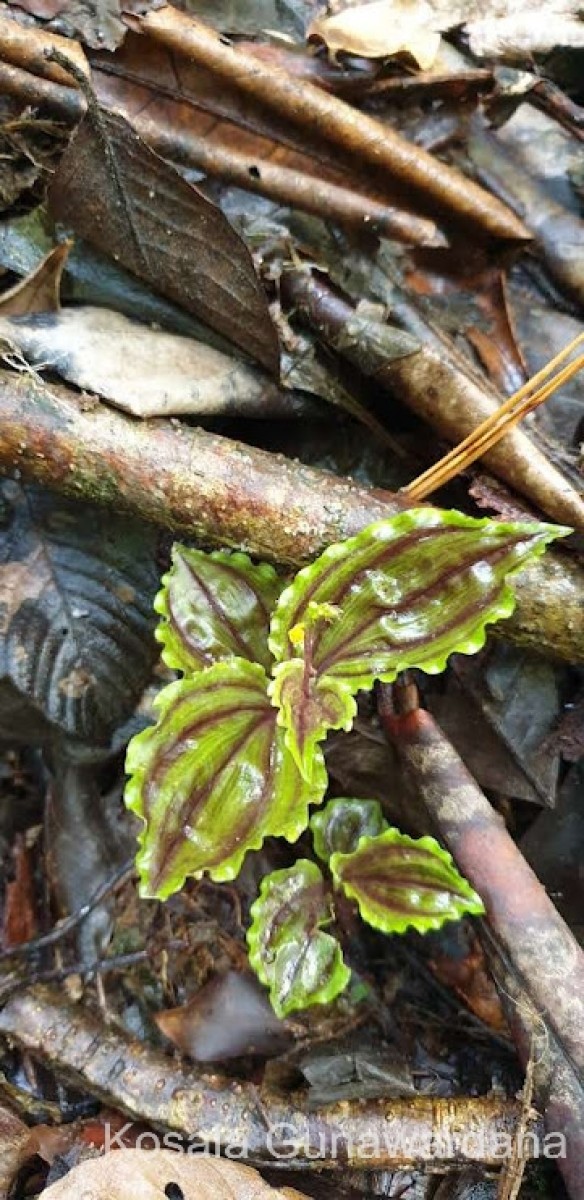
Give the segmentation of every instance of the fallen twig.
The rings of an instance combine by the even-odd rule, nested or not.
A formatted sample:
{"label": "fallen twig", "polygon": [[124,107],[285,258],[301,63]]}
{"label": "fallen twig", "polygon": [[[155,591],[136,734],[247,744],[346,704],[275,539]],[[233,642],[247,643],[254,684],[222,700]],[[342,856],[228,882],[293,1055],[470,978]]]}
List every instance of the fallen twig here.
{"label": "fallen twig", "polygon": [[[584,955],[546,892],[512,840],[501,818],[496,814],[455,751],[429,713],[419,708],[414,685],[397,685],[393,691],[386,685],[380,685],[378,707],[381,723],[400,760],[406,778],[422,799],[433,825],[486,905],[486,920],[509,963],[521,1004],[547,1024],[570,1075],[581,1082],[584,1071],[584,1054],[581,1032],[584,1016]],[[565,1133],[566,1116],[558,1105],[553,1111],[546,1110],[548,1129]]]}
{"label": "fallen twig", "polygon": [[[352,305],[331,287],[327,279],[308,269],[286,271],[282,277],[282,293],[289,305],[304,314],[319,337],[381,385],[397,395],[442,436],[458,445],[462,437],[472,437],[481,421],[493,418],[500,411],[497,394],[451,359],[445,346],[443,351],[432,344],[417,345],[410,337],[412,352],[392,357],[389,345],[393,327],[362,319]],[[584,500],[523,431],[515,428],[507,431],[503,440],[485,453],[485,461],[494,472],[555,519],[584,531]],[[389,348],[383,345],[384,330]],[[401,331],[393,330],[397,341]]]}
{"label": "fallen twig", "polygon": [[[76,930],[96,907],[107,897],[117,892],[134,875],[135,871],[133,860],[121,866],[109,879],[104,881],[94,892],[90,899],[75,912],[63,919],[47,933],[0,951],[0,962],[19,957],[28,957],[57,944],[70,933]],[[85,965],[82,970],[89,970]]]}
{"label": "fallen twig", "polygon": [[491,935],[483,939],[491,970],[497,985],[519,1056],[527,1071],[531,1061],[533,1065],[533,1090],[535,1103],[544,1116],[544,1125],[548,1133],[559,1135],[557,1149],[557,1161],[571,1200],[581,1200],[584,1196],[584,1087],[543,1017],[528,1000],[520,982],[495,938]]}
{"label": "fallen twig", "polygon": [[509,1152],[522,1107],[516,1102],[493,1097],[468,1099],[424,1097],[347,1102],[308,1112],[304,1094],[283,1097],[246,1082],[227,1083],[215,1074],[209,1077],[174,1062],[152,1047],[131,1041],[128,1036],[103,1027],[85,1006],[77,1007],[66,1001],[62,994],[37,987],[12,998],[0,1014],[0,1033],[103,1101],[156,1128],[173,1131],[202,1148],[243,1149],[246,1159],[258,1162],[274,1159],[289,1167],[348,1167],[376,1170],[396,1169],[414,1164],[434,1168],[471,1161],[500,1166]]}
{"label": "fallen twig", "polygon": [[[349,178],[346,186],[264,159],[258,160],[219,142],[198,136],[189,130],[173,128],[148,111],[135,113],[124,110],[127,118],[139,135],[158,153],[175,163],[198,168],[210,176],[216,176],[245,190],[263,195],[282,203],[352,227],[366,228],[408,244],[439,247],[447,245],[446,239],[432,221],[363,194],[351,188]],[[85,99],[78,90],[41,77],[6,63],[0,63],[0,90],[28,104],[48,107],[67,124],[74,125],[82,118],[86,109]]]}
{"label": "fallen twig", "polygon": [[0,62],[0,89],[3,95],[9,95],[33,107],[48,107],[63,121],[71,125],[76,124],[85,113],[85,102],[80,92],[76,89],[53,80],[44,78],[18,66],[5,62]]}
{"label": "fallen twig", "polygon": [[506,239],[523,240],[530,237],[522,222],[503,204],[474,183],[421,149],[410,144],[393,130],[307,82],[301,86],[284,72],[243,51],[200,21],[168,5],[142,16],[126,16],[127,24],[180,54],[197,62],[298,125],[315,130],[348,155],[358,155],[362,161],[385,175],[391,185],[414,190],[421,205],[429,206],[482,230],[484,234]]}
{"label": "fallen twig", "polygon": [[[313,558],[331,543],[353,535],[372,522],[390,516],[406,507],[405,498],[379,489],[367,489],[352,482],[208,432],[161,419],[143,424],[54,383],[50,389],[27,377],[0,370],[0,469],[72,496],[134,514],[201,541],[241,548],[268,561],[298,566]],[[517,611],[500,626],[502,635],[573,663],[584,661],[584,576],[578,564],[552,552],[516,577]]]}
{"label": "fallen twig", "polygon": [[24,27],[10,17],[0,14],[0,56],[2,60],[44,78],[60,84],[70,85],[70,76],[63,68],[47,58],[46,52],[48,47],[63,51],[72,60],[83,75],[89,76],[89,69],[85,55],[79,43],[72,39],[66,38],[32,26]]}
{"label": "fallen twig", "polygon": [[369,229],[404,243],[437,247],[447,245],[446,239],[433,222],[362,194],[349,188],[265,159],[258,160],[208,138],[198,137],[189,130],[180,132],[146,114],[128,114],[128,118],[142,138],[162,156],[182,165],[194,166],[212,176],[216,176],[247,191],[258,193],[276,201],[316,215],[323,219]]}
{"label": "fallen twig", "polygon": [[413,502],[424,499],[478,459],[486,454],[521,419],[545,401],[560,387],[584,367],[584,354],[566,366],[555,375],[551,374],[584,340],[584,333],[576,338],[549,363],[530,379],[462,442],[410,484],[403,490]]}
{"label": "fallen twig", "polygon": [[584,1048],[581,1031],[584,1026],[584,954],[506,828],[431,715],[418,707],[414,686],[396,689],[398,699],[406,695],[405,711],[394,710],[388,685],[380,685],[378,706],[382,727],[395,748],[406,775],[423,800],[431,818],[463,871],[484,901],[490,925],[496,933],[537,1009],[542,1011],[577,1070],[584,1072]]}

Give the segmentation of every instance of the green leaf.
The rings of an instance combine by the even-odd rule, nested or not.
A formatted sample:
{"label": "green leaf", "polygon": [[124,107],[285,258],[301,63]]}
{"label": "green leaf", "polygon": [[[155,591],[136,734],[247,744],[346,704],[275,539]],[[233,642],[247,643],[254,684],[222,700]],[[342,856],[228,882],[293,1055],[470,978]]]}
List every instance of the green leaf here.
{"label": "green leaf", "polygon": [[163,645],[162,658],[168,666],[189,674],[235,656],[257,662],[268,668],[272,659],[267,644],[270,615],[283,585],[273,568],[266,564],[254,565],[245,553],[222,551],[207,553],[175,543],[172,554],[172,567],[162,580],[163,586],[155,601],[155,610],[163,617],[155,636]]}
{"label": "green leaf", "polygon": [[294,659],[275,667],[273,680],[268,689],[273,704],[278,706],[278,723],[285,728],[285,741],[301,772],[307,779],[311,779],[314,761],[318,765],[318,744],[330,729],[350,729],[356,712],[356,703],[349,690],[341,681],[327,677],[313,682],[304,660]]}
{"label": "green leaf", "polygon": [[141,882],[141,895],[163,899],[180,888],[187,876],[208,872],[215,881],[235,878],[249,849],[258,849],[267,836],[280,836],[294,842],[308,824],[308,804],[322,801],[327,780],[321,751],[317,753],[311,784],[304,781],[284,742],[284,732],[277,724],[277,714],[267,695],[267,679],[261,666],[233,658],[230,663],[218,664],[187,679],[173,683],[160,692],[155,702],[159,715],[158,724],[135,736],[128,747],[126,805],[144,821],[137,861]]}
{"label": "green leaf", "polygon": [[322,926],[331,920],[331,902],[318,867],[308,860],[298,860],[293,867],[275,871],[263,879],[259,896],[251,908],[252,921],[247,934],[251,965],[261,981],[269,988],[271,1002],[276,1013],[281,1017],[294,1010],[332,1001],[346,986],[350,977],[350,970],[344,963],[340,946],[334,937],[322,931]]}
{"label": "green leaf", "polygon": [[[376,678],[389,682],[403,669],[419,668],[429,673],[442,672],[451,653],[474,653],[485,644],[487,624],[512,614],[515,600],[506,578],[542,552],[550,541],[569,532],[565,527],[532,523],[502,523],[423,506],[372,525],[345,542],[330,546],[313,564],[302,570],[282,593],[271,619],[269,645],[277,664],[296,662],[303,664],[303,688],[296,687],[292,703],[283,684],[273,689],[273,702],[282,701],[282,720],[290,731],[289,743],[308,778],[312,748],[328,729],[342,723],[337,710],[336,725],[329,726],[327,710],[334,680],[337,698],[371,687]],[[345,698],[345,721],[349,721],[349,706]]]}
{"label": "green leaf", "polygon": [[314,813],[309,822],[315,853],[326,863],[334,853],[350,854],[356,849],[361,837],[368,836],[376,836],[388,828],[380,803],[375,800],[364,800],[344,797],[330,800],[322,810]]}
{"label": "green leaf", "polygon": [[466,913],[481,914],[485,911],[481,899],[455,867],[452,857],[434,838],[427,836],[416,840],[391,827],[378,836],[362,838],[356,850],[349,854],[335,853],[330,860],[330,866],[336,885],[357,902],[361,915],[370,925],[387,933],[401,933],[411,926],[421,933],[440,928],[446,921],[458,919]]}

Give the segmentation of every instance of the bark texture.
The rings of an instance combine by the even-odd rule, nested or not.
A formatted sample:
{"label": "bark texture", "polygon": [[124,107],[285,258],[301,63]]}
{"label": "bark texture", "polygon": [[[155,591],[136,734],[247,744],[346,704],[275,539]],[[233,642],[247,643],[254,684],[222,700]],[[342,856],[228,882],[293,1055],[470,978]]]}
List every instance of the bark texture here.
{"label": "bark texture", "polygon": [[[404,508],[406,499],[379,489],[369,489],[333,475],[211,433],[160,419],[144,424],[57,385],[47,387],[30,377],[0,370],[0,469],[69,495],[131,513],[205,543],[242,548],[259,557],[296,568],[320,553],[328,544],[352,536],[372,522],[392,515]],[[516,577],[517,610],[511,619],[500,624],[501,635],[557,658],[584,663],[584,571],[565,555],[550,553]]]}

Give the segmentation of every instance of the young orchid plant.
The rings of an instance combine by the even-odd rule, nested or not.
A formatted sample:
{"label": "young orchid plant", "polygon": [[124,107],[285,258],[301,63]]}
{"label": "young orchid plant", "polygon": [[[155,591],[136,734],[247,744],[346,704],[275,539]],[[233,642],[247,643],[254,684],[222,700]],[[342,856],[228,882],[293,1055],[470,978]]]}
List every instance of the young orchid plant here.
{"label": "young orchid plant", "polygon": [[157,723],[134,737],[128,747],[126,804],[144,821],[137,858],[141,896],[163,899],[180,889],[188,875],[226,881],[236,878],[248,851],[259,849],[266,837],[280,836],[294,843],[310,824],[316,856],[326,864],[325,873],[309,858],[266,876],[253,907],[248,939],[251,965],[268,989],[278,1015],[334,999],[351,977],[337,939],[323,927],[331,924],[337,889],[356,901],[363,919],[386,933],[436,929],[446,921],[484,911],[480,899],[456,869],[450,856],[431,836],[415,840],[387,826],[378,803],[347,798],[334,799],[310,817],[310,808],[323,802],[328,784],[322,744],[329,730],[350,729],[356,713],[355,694],[412,667],[434,674],[443,671],[451,652],[471,654],[483,647],[487,625],[511,614],[515,601],[507,578],[543,552],[548,542],[571,531],[562,527],[532,523],[502,523],[423,506],[371,525],[356,536],[331,546],[287,585],[269,564],[256,565],[243,552],[205,552],[175,544],[171,568],[156,599],[163,660],[183,676],[163,689],[156,698]]}

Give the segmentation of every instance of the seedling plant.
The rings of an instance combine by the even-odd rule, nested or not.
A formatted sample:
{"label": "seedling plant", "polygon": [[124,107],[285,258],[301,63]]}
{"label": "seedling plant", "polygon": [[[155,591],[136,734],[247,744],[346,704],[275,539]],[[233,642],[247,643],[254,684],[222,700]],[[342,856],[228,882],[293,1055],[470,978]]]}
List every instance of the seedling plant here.
{"label": "seedling plant", "polygon": [[279,1015],[336,998],[351,978],[338,941],[328,929],[334,916],[334,894],[342,892],[356,902],[363,920],[387,934],[438,929],[445,921],[483,912],[482,901],[457,870],[450,856],[432,837],[412,838],[388,826],[377,802],[335,797],[321,809],[328,783],[322,744],[329,730],[350,729],[356,713],[356,694],[413,667],[431,674],[443,671],[452,652],[472,654],[484,645],[487,625],[512,614],[515,599],[507,578],[543,552],[550,541],[570,531],[562,527],[532,523],[503,523],[422,506],[369,526],[356,536],[331,546],[287,583],[269,564],[256,564],[242,551],[206,553],[177,544],[154,606],[160,617],[157,633],[165,663],[183,676],[163,689],[156,700],[157,723],[134,737],[128,746],[126,803],[143,821],[137,860],[141,895],[164,899],[181,888],[189,875],[227,882],[237,877],[246,854],[274,835],[294,843],[310,824],[317,862],[304,858],[263,878],[248,934],[250,961]]}

